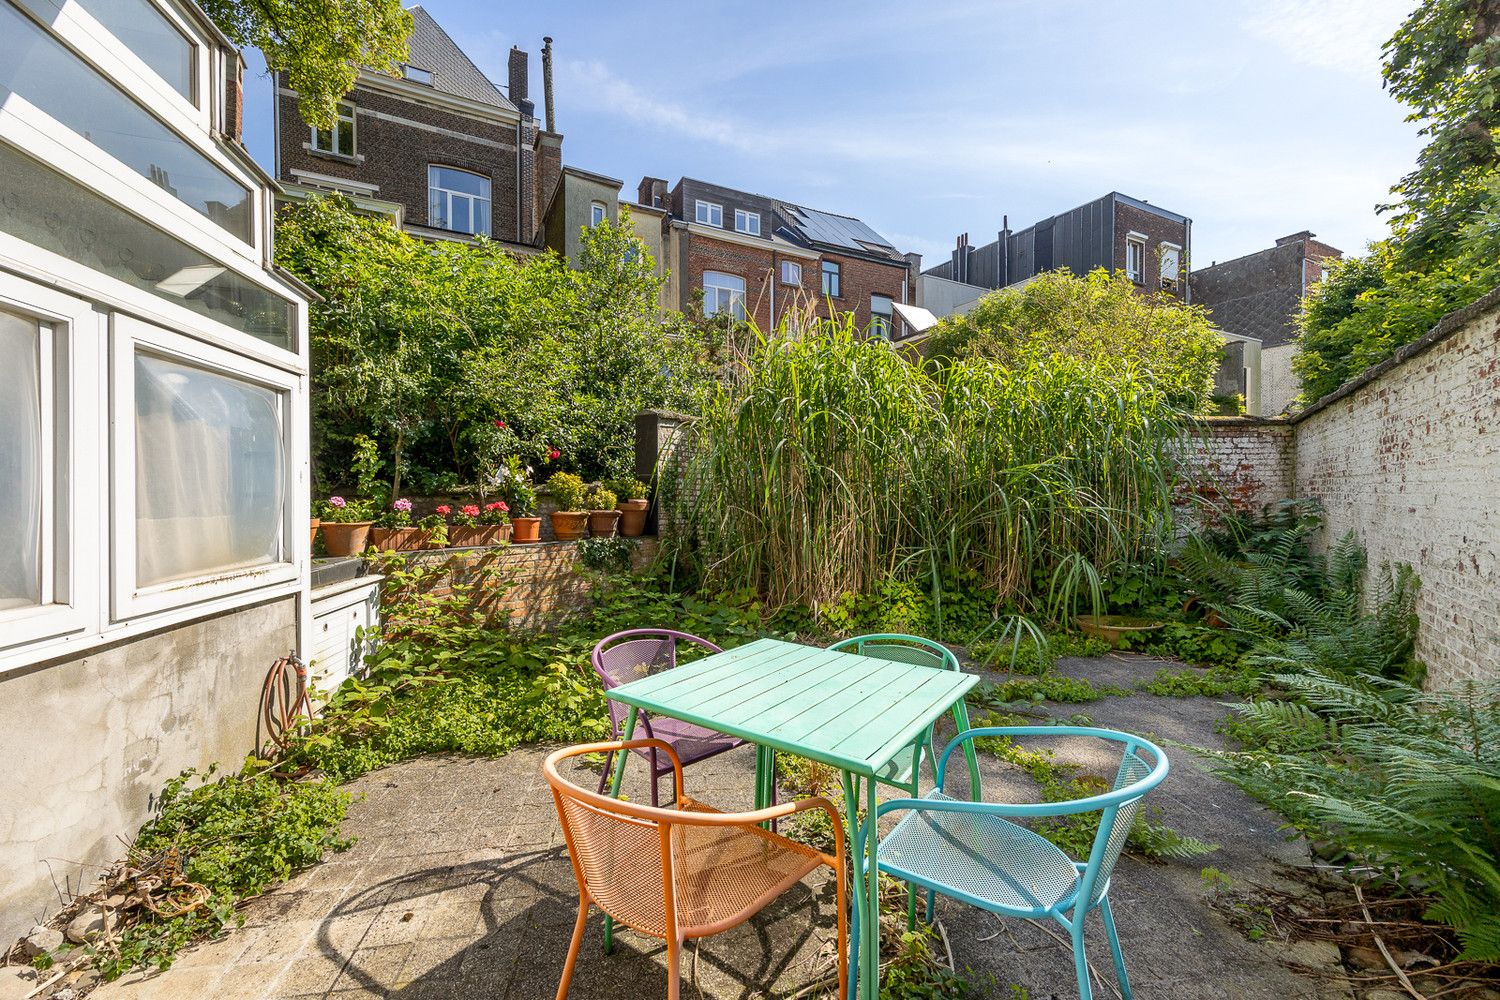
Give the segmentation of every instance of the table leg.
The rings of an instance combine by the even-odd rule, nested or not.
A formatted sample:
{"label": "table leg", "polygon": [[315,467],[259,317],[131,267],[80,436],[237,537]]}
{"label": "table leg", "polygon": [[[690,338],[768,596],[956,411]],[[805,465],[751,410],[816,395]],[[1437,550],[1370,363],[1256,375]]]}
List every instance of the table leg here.
{"label": "table leg", "polygon": [[[971,787],[971,801],[982,801],[981,783],[977,757],[973,741],[965,741],[964,748],[965,759],[969,770]],[[952,714],[956,728],[956,735],[968,731],[971,727],[965,700],[961,698],[953,705]]]}
{"label": "table leg", "polygon": [[850,898],[851,912],[852,954],[849,959],[847,993],[850,1000],[854,1000],[857,995],[857,986],[862,967],[862,930],[865,924],[865,896],[863,856],[862,844],[857,850],[858,828],[858,781],[848,772],[841,772],[846,814],[845,830],[847,855],[852,869]]}
{"label": "table leg", "polygon": [[[616,754],[616,762],[609,793],[611,797],[618,797],[629,751],[622,750]],[[638,717],[638,709],[632,705],[628,711],[622,737],[625,742],[632,738]],[[604,924],[603,941],[605,954],[612,954],[613,942],[613,918],[606,914]]]}
{"label": "table leg", "polygon": [[876,783],[873,778],[866,781],[866,816],[868,821],[868,831],[864,847],[867,889],[866,896],[867,932],[861,938],[861,957],[860,996],[866,1000],[879,1000],[879,948],[880,940],[878,878],[878,833],[876,821]]}

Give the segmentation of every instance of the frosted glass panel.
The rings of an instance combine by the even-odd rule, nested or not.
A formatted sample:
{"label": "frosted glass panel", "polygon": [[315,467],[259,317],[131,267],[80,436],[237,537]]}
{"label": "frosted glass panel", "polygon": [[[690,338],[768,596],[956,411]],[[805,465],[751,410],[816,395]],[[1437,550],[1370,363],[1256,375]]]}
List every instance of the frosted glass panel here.
{"label": "frosted glass panel", "polygon": [[0,538],[8,541],[0,547],[0,610],[41,603],[41,519],[43,486],[41,462],[42,418],[40,398],[40,328],[35,320],[0,310],[0,388],[0,485]]}
{"label": "frosted glass panel", "polygon": [[270,389],[158,357],[138,354],[135,365],[136,447],[136,575],[139,588],[284,560],[281,547],[284,474],[279,395]]}

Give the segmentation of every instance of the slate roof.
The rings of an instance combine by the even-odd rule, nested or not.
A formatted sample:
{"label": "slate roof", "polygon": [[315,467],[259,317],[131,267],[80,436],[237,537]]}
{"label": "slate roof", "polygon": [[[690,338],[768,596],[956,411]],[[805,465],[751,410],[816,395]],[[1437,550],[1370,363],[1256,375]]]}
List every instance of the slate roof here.
{"label": "slate roof", "polygon": [[1215,325],[1229,332],[1259,338],[1267,349],[1290,343],[1296,334],[1295,319],[1302,297],[1302,248],[1299,243],[1269,248],[1193,272],[1190,278],[1194,303],[1207,307]]}
{"label": "slate roof", "polygon": [[413,28],[409,41],[409,65],[432,72],[432,89],[455,96],[515,112],[516,107],[478,68],[434,19],[419,5],[408,8],[413,20]]}
{"label": "slate roof", "polygon": [[777,214],[783,222],[782,230],[792,241],[811,247],[821,247],[882,260],[903,261],[902,256],[889,241],[857,218],[831,213],[783,202],[776,202]]}

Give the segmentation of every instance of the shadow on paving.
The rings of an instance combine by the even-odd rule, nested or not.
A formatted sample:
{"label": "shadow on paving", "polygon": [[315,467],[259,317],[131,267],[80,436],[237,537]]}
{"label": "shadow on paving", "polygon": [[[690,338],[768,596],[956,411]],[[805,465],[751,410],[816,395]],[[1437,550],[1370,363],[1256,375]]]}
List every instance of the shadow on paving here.
{"label": "shadow on paving", "polygon": [[[97,998],[284,1000],[300,997],[525,1000],[554,996],[576,914],[577,890],[541,766],[546,750],[531,746],[496,760],[427,756],[360,777],[345,833],[359,838],[353,847],[245,906],[246,927],[191,951],[164,974],[128,978],[99,990]],[[1272,815],[1208,773],[1190,752],[1168,746],[1172,773],[1148,801],[1162,810],[1156,819],[1183,833],[1221,844],[1219,852],[1203,858],[1157,863],[1126,855],[1114,875],[1111,894],[1134,991],[1141,1000],[1296,1000],[1348,995],[1282,965],[1278,946],[1251,942],[1208,907],[1199,871],[1210,864],[1238,881],[1276,882],[1276,864],[1304,862],[1301,849],[1282,840]],[[834,892],[828,875],[813,875],[748,924],[683,949],[683,996],[731,1000],[788,995],[831,970],[835,932]],[[987,994],[1012,1000],[1016,985],[1032,1000],[1077,996],[1070,952],[1047,932],[1023,920],[1004,920],[946,899],[937,908],[958,966]],[[622,929],[612,956],[602,954],[602,917],[592,911],[570,996],[638,1000],[666,996],[665,948],[660,942]],[[1214,726],[1225,710],[1209,698],[1161,698],[1136,692],[1081,705],[1042,706],[1059,718],[1082,712],[1097,724],[1166,740],[1218,745]],[[688,768],[688,793],[728,810],[751,808],[755,753],[749,747]],[[1060,672],[1126,688],[1163,664],[1143,657],[1108,656],[1060,663]],[[981,764],[987,799],[1015,801],[1035,799],[1030,779],[986,754]],[[1047,740],[1059,759],[1112,778],[1117,760],[1086,739]],[[1113,974],[1097,913],[1089,919],[1088,949],[1103,978],[1094,996],[1113,997]],[[632,768],[625,791],[636,801],[650,801],[640,768]],[[591,788],[598,774],[580,763],[574,779]]]}

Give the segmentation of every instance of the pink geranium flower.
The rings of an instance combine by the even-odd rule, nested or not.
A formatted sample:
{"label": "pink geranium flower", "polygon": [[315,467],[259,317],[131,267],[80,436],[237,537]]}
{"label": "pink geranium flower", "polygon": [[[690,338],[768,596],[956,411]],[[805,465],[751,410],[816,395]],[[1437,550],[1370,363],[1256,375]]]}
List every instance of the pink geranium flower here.
{"label": "pink geranium flower", "polygon": [[401,498],[395,501],[392,505],[393,510],[409,513],[413,507],[412,503],[409,499]]}
{"label": "pink geranium flower", "polygon": [[451,507],[448,505],[440,505],[435,508],[435,512],[445,516],[451,513]]}
{"label": "pink geranium flower", "polygon": [[480,513],[480,508],[476,505],[466,505],[462,507],[462,514],[468,517],[477,517]]}
{"label": "pink geranium flower", "polygon": [[329,505],[340,510],[346,506],[346,500],[340,496],[331,496],[328,501]]}

